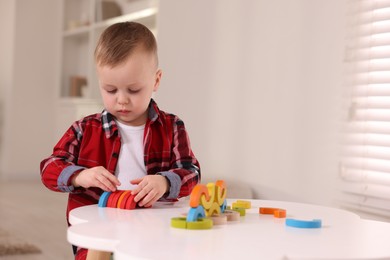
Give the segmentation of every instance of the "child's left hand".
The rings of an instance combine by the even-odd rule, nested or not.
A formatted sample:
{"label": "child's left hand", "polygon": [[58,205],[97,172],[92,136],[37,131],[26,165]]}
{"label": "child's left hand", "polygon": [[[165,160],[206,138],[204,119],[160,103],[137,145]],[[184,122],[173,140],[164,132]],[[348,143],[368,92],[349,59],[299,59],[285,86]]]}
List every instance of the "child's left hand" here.
{"label": "child's left hand", "polygon": [[136,195],[133,201],[137,202],[140,207],[150,207],[167,192],[169,187],[168,182],[165,176],[159,175],[148,175],[142,178],[132,180],[130,183],[134,185],[139,185],[132,191],[132,195]]}

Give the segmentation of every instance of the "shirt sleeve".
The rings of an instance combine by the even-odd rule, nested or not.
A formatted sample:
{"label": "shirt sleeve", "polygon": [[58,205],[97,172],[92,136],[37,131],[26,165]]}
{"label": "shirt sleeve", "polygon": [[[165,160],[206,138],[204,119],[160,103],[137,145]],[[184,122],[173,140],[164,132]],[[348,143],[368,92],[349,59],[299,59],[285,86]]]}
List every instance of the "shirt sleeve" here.
{"label": "shirt sleeve", "polygon": [[71,185],[71,179],[74,174],[84,169],[85,167],[77,166],[76,163],[78,156],[81,138],[83,133],[81,125],[81,120],[73,124],[65,133],[53,149],[53,154],[49,157],[43,160],[40,164],[41,178],[44,185],[49,189],[60,192],[77,192],[80,190],[75,188],[75,187]]}
{"label": "shirt sleeve", "polygon": [[160,172],[160,174],[168,178],[170,185],[169,195],[168,193],[167,199],[173,199],[190,195],[191,192],[195,185],[199,183],[201,175],[200,170],[200,165],[193,152],[190,145],[190,140],[183,121],[176,117],[174,122],[173,133],[173,139],[171,167],[169,171]]}

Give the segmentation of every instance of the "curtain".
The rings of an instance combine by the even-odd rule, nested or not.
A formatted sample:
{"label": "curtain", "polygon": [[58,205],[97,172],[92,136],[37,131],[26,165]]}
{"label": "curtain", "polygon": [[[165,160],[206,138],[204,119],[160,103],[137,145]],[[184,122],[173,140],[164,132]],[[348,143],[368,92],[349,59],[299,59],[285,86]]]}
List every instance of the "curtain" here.
{"label": "curtain", "polygon": [[341,203],[343,207],[383,217],[390,220],[390,0],[353,0],[348,2],[348,6],[346,32],[347,30],[345,60],[345,82],[347,98],[346,107],[346,117],[343,134],[343,150],[340,170],[342,193]]}

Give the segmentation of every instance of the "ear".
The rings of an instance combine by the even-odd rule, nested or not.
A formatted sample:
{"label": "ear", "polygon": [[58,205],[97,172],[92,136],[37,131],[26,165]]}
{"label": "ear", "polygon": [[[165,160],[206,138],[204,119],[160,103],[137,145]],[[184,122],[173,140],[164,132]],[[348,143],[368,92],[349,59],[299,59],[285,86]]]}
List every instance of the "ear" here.
{"label": "ear", "polygon": [[160,69],[158,69],[155,76],[155,83],[153,88],[153,92],[156,92],[158,90],[162,76],[162,70]]}

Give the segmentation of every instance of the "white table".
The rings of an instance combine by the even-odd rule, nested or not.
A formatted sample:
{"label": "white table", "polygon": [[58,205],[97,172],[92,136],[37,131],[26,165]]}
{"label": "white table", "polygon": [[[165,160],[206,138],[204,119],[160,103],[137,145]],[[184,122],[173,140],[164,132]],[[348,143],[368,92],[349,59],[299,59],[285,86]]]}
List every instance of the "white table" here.
{"label": "white table", "polygon": [[[340,209],[290,202],[258,200],[251,200],[252,208],[246,211],[246,215],[236,222],[229,222],[225,225],[215,226],[209,230],[194,230],[178,229],[170,227],[170,219],[189,211],[188,200],[175,203],[158,203],[148,209],[123,210],[111,208],[100,208],[96,205],[87,206],[75,209],[70,212],[70,221],[72,225],[68,230],[68,241],[72,244],[91,249],[114,252],[114,260],[143,259],[235,259],[315,259],[390,259],[390,223],[380,222],[360,219],[357,215]],[[285,219],[279,219],[269,215],[262,215],[258,213],[260,207],[268,207],[281,208],[287,210],[287,217],[307,220],[322,219],[322,228],[316,229],[302,229],[285,226]],[[228,200],[229,205],[236,200]]]}

